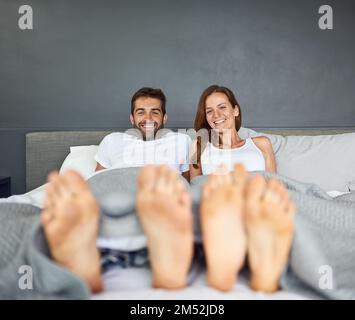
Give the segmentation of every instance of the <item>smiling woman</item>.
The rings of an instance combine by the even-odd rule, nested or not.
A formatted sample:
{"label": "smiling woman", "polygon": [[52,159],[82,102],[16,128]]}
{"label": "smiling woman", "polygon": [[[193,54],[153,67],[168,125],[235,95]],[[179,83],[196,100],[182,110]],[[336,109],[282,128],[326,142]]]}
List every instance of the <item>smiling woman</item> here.
{"label": "smiling woman", "polygon": [[191,155],[198,161],[190,166],[190,174],[191,178],[199,175],[212,173],[216,168],[222,164],[226,165],[228,171],[232,170],[233,166],[238,163],[244,164],[248,171],[263,171],[276,172],[276,165],[274,153],[269,139],[266,137],[251,138],[244,140],[239,137],[238,132],[241,126],[241,109],[239,104],[233,93],[230,89],[216,85],[212,85],[205,90],[202,94],[199,101],[194,124],[195,130],[207,129],[209,134],[209,139],[205,142],[199,137],[193,142]]}

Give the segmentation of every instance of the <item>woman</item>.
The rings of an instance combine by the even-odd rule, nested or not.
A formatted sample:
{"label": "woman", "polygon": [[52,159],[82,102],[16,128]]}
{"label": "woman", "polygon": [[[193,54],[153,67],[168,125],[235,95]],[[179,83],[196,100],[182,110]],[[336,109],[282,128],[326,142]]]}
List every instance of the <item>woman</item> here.
{"label": "woman", "polygon": [[193,158],[190,167],[190,178],[200,175],[205,175],[214,172],[218,166],[225,163],[229,172],[236,163],[242,163],[248,171],[261,171],[276,172],[276,163],[274,154],[270,140],[264,136],[257,137],[244,140],[237,134],[241,126],[241,109],[233,93],[230,89],[216,85],[212,85],[203,92],[200,98],[194,124],[196,132],[202,129],[207,130],[208,138],[198,137],[192,145],[192,152]]}

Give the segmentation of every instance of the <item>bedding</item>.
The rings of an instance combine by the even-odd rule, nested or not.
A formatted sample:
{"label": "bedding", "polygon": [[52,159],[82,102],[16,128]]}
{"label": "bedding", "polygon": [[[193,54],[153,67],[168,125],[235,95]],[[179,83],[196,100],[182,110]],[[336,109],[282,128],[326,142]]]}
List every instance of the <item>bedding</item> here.
{"label": "bedding", "polygon": [[89,178],[95,171],[96,166],[96,162],[94,158],[98,150],[98,146],[94,145],[90,145],[86,146],[76,146],[70,148],[70,152],[64,161],[61,167],[59,172],[61,173],[68,169],[72,169],[77,171],[85,178]]}
{"label": "bedding", "polygon": [[151,274],[149,270],[145,268],[133,268],[127,269],[115,268],[106,273],[103,277],[105,290],[101,293],[92,295],[90,299],[97,300],[118,300],[122,299],[129,300],[168,300],[172,299],[181,300],[195,300],[202,299],[207,300],[211,299],[226,300],[267,300],[271,299],[282,300],[293,300],[308,299],[306,296],[283,290],[270,294],[263,293],[255,291],[249,288],[248,275],[244,272],[240,275],[238,281],[231,292],[224,293],[207,286],[205,278],[205,271],[201,271],[196,277],[192,284],[188,287],[180,290],[173,290],[153,289],[151,286]]}
{"label": "bedding", "polygon": [[269,137],[273,146],[277,163],[277,173],[303,182],[316,184],[326,191],[336,190],[345,192],[349,191],[351,185],[351,181],[355,181],[355,133],[350,133],[331,135],[307,136],[283,136],[258,132],[245,128],[241,128],[239,134],[243,139],[263,135]]}
{"label": "bedding", "polygon": [[[313,298],[355,299],[355,279],[353,275],[355,268],[355,194],[352,193],[333,199],[318,187],[312,184],[304,184],[282,176],[264,173],[267,177],[274,176],[283,182],[287,187],[298,208],[296,218],[296,234],[290,255],[289,264],[281,280],[282,289],[297,295]],[[39,225],[39,209],[28,204],[10,203],[0,203],[0,298],[90,298],[87,287],[77,277],[54,263],[50,260],[42,230]],[[126,250],[136,250],[140,242],[135,240],[144,238],[134,210],[135,191],[137,168],[128,168],[100,172],[88,180],[102,208],[102,216],[100,230],[100,239],[126,239],[118,243],[117,249]],[[18,275],[15,271],[22,264],[28,264],[34,267],[34,288],[31,292],[24,290],[19,290],[16,284]],[[192,190],[196,240],[199,241],[198,207],[200,187],[206,177],[199,177],[192,181]],[[331,266],[334,286],[331,290],[320,287],[320,271],[322,266]],[[110,205],[105,203],[111,194]],[[139,246],[145,245],[143,240]]]}
{"label": "bedding", "polygon": [[[355,133],[349,133],[330,135],[306,136],[284,136],[253,131],[255,130],[242,127],[239,131],[239,135],[244,139],[257,136],[264,135],[270,138],[276,158],[278,173],[299,181],[316,184],[327,191],[338,191],[347,192],[354,189],[355,171]],[[71,168],[79,171],[85,178],[89,178],[94,172],[96,165],[94,158],[98,148],[97,144],[84,146],[70,147],[71,151],[61,166],[60,173],[66,169]],[[330,173],[332,179],[327,178]]]}
{"label": "bedding", "polygon": [[354,180],[350,182],[348,186],[349,187],[349,191],[354,191],[355,193],[355,180]]}

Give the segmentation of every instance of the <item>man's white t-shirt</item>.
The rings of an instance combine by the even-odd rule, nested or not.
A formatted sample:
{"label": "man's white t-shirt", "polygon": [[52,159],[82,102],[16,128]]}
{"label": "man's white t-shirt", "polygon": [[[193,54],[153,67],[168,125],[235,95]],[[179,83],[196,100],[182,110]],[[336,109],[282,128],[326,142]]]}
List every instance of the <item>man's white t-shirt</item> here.
{"label": "man's white t-shirt", "polygon": [[116,168],[139,167],[150,164],[165,164],[181,173],[185,172],[189,170],[189,151],[191,140],[187,134],[172,132],[167,133],[163,137],[149,141],[145,141],[131,134],[117,132],[107,135],[100,144],[95,159],[100,165],[106,168]]}

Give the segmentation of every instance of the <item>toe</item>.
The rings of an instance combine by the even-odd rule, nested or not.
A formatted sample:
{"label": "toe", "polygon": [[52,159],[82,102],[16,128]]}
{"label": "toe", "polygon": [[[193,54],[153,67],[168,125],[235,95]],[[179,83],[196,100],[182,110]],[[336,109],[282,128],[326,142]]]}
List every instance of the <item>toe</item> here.
{"label": "toe", "polygon": [[46,194],[46,200],[49,205],[50,205],[51,208],[54,212],[58,204],[61,200],[61,195],[59,191],[57,178],[56,180],[53,181],[47,184],[45,188]]}
{"label": "toe", "polygon": [[246,193],[248,201],[257,202],[259,202],[263,196],[265,192],[266,188],[266,181],[264,177],[260,175],[256,175],[252,177],[251,177],[247,185],[246,189]]}
{"label": "toe", "polygon": [[178,177],[177,180],[174,185],[174,191],[177,195],[181,195],[186,189],[184,182]]}
{"label": "toe", "polygon": [[288,215],[293,219],[294,216],[296,211],[296,206],[294,202],[290,200],[287,205],[285,210],[287,215]]}
{"label": "toe", "polygon": [[85,180],[77,171],[71,170],[67,170],[63,176],[64,182],[63,180],[63,185],[75,192],[81,192],[85,190],[90,190],[88,183]]}
{"label": "toe", "polygon": [[247,180],[248,174],[243,165],[241,164],[236,164],[232,173],[233,183],[237,185],[238,186],[244,187]]}
{"label": "toe", "polygon": [[45,196],[43,204],[43,206],[45,209],[52,210],[53,208],[53,187],[50,182],[45,185]]}
{"label": "toe", "polygon": [[264,195],[266,188],[266,182],[264,177],[260,175],[255,175],[250,178],[247,184],[246,189],[246,200],[245,204],[246,208],[246,217],[249,218],[254,218],[258,216],[259,210],[257,209]]}
{"label": "toe", "polygon": [[57,171],[53,171],[48,175],[47,180],[47,181],[52,183],[56,181],[59,177],[59,173]]}
{"label": "toe", "polygon": [[281,204],[285,211],[287,211],[287,208],[291,201],[290,198],[289,193],[286,187],[281,183],[279,183],[278,190],[279,193],[281,198]]}
{"label": "toe", "polygon": [[54,204],[62,197],[61,190],[62,192],[61,183],[62,177],[57,173],[59,172],[54,171],[49,174],[47,179],[49,183],[47,184],[46,189],[47,195],[52,199],[52,203]]}
{"label": "toe", "polygon": [[210,174],[207,179],[206,185],[204,186],[208,186],[208,187],[211,191],[215,189],[219,186],[219,176],[214,174]]}
{"label": "toe", "polygon": [[45,226],[49,224],[50,222],[54,217],[51,211],[47,210],[43,210],[41,214],[41,222],[43,226]]}
{"label": "toe", "polygon": [[139,172],[137,180],[139,190],[146,191],[152,191],[153,189],[155,184],[157,171],[157,167],[152,165],[148,165],[148,166],[143,167]]}
{"label": "toe", "polygon": [[177,179],[179,179],[177,174],[176,171],[169,169],[166,173],[166,185],[165,192],[170,193],[168,194],[173,194],[175,193],[177,184],[179,180]]}
{"label": "toe", "polygon": [[270,179],[267,184],[266,189],[263,200],[267,202],[267,203],[280,204],[281,204],[282,200],[282,196],[279,191],[279,182],[275,179]]}
{"label": "toe", "polygon": [[216,179],[216,183],[219,185],[223,185],[230,182],[231,180],[228,170],[227,166],[224,164],[219,165],[213,174],[213,175],[217,177]]}
{"label": "toe", "polygon": [[162,165],[157,168],[157,177],[155,187],[155,191],[161,193],[163,193],[167,191],[167,183],[169,174],[169,170],[168,169],[165,165]]}
{"label": "toe", "polygon": [[187,191],[183,191],[180,195],[179,200],[180,198],[180,203],[185,207],[191,207],[191,196]]}
{"label": "toe", "polygon": [[207,200],[210,196],[212,192],[211,184],[208,183],[204,185],[202,191],[202,199],[205,200],[205,199]]}
{"label": "toe", "polygon": [[62,174],[61,174],[57,184],[57,189],[62,199],[65,200],[69,199],[74,196],[83,191],[79,190],[78,191],[77,181],[73,179],[72,178],[72,172],[67,171]]}

